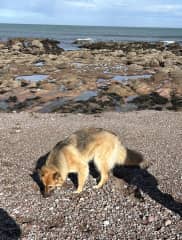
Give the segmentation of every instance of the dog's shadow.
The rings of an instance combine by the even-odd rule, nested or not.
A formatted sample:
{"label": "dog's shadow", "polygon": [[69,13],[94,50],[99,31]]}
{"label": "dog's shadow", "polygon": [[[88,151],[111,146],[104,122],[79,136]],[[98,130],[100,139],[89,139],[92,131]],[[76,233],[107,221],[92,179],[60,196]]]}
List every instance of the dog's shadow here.
{"label": "dog's shadow", "polygon": [[21,235],[21,231],[20,227],[10,215],[2,208],[0,208],[0,239],[12,240],[12,239],[16,240],[20,239]]}
{"label": "dog's shadow", "polygon": [[[175,200],[170,194],[162,192],[158,187],[158,182],[156,178],[145,168],[137,167],[117,166],[113,169],[113,173],[115,177],[122,179],[130,185],[135,186],[138,191],[137,192],[141,190],[142,192],[146,194],[155,201],[163,206],[168,209],[178,214],[182,217],[182,203]],[[143,156],[139,153],[137,152],[132,150],[128,150],[128,158],[132,159],[133,158],[141,158],[140,162],[143,161],[144,163]]]}
{"label": "dog's shadow", "polygon": [[[158,186],[158,182],[156,178],[144,167],[119,166],[115,166],[113,170],[113,175],[118,178],[122,179],[130,185],[135,186],[137,190],[135,193],[139,197],[141,196],[140,191],[141,191],[166,208],[178,214],[182,217],[182,203],[175,200],[170,194],[161,192]],[[40,180],[37,170],[41,168],[45,163],[49,152],[38,159],[36,165],[35,170],[31,176],[38,185],[42,194],[43,194],[44,190],[44,186]],[[139,152],[132,150],[127,149],[127,157],[130,161],[139,162],[144,162],[143,156]],[[100,175],[92,161],[89,165],[90,174],[99,181]],[[69,174],[69,177],[73,183],[76,189],[78,185],[77,174]]]}

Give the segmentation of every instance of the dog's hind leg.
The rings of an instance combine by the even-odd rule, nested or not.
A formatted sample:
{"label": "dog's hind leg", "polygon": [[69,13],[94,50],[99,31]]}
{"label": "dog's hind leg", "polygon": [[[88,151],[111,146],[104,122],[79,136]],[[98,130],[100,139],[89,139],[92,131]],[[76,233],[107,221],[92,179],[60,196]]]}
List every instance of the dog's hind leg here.
{"label": "dog's hind leg", "polygon": [[95,186],[93,187],[97,189],[102,187],[106,182],[108,180],[109,174],[109,169],[107,165],[107,163],[104,158],[105,156],[102,157],[101,156],[97,162],[97,159],[95,159],[96,161],[95,160],[96,166],[97,168],[100,173],[100,179],[99,183]]}
{"label": "dog's hind leg", "polygon": [[95,186],[93,187],[96,188],[101,188],[107,181],[109,177],[109,173],[110,171],[113,167],[115,162],[116,154],[117,153],[114,149],[115,146],[106,144],[104,146],[103,144],[101,148],[97,150],[97,153],[94,157],[94,162],[97,168],[100,173],[100,179],[99,183]]}

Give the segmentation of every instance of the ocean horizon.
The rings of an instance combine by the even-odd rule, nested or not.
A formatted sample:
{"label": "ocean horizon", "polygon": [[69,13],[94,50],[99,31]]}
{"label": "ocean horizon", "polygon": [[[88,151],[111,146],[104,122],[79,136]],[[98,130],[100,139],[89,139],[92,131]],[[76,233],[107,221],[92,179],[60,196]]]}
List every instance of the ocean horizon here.
{"label": "ocean horizon", "polygon": [[47,38],[54,39],[60,41],[60,46],[66,50],[70,50],[77,49],[77,46],[72,43],[77,39],[86,39],[88,38],[94,41],[147,41],[151,42],[162,41],[169,43],[174,41],[175,42],[182,43],[182,28],[172,28],[150,27],[135,27],[103,26],[89,26],[67,25],[53,25],[31,24],[20,24],[0,23],[0,40],[4,41],[8,39],[17,37],[34,38]]}

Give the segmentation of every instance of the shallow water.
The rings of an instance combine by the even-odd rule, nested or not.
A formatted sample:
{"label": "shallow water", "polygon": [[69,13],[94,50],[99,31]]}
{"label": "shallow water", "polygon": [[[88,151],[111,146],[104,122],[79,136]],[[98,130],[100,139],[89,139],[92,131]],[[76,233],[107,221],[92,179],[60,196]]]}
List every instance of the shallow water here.
{"label": "shallow water", "polygon": [[72,64],[72,65],[77,68],[81,68],[86,65],[83,63],[76,62]]}
{"label": "shallow water", "polygon": [[64,98],[61,98],[57,99],[51,102],[49,102],[44,106],[43,107],[39,112],[44,113],[50,113],[55,111],[65,104],[68,100],[69,99]]}
{"label": "shallow water", "polygon": [[41,81],[47,79],[49,75],[41,74],[35,74],[31,75],[22,75],[15,78],[15,80],[23,80],[35,82]]}
{"label": "shallow water", "polygon": [[112,70],[122,70],[127,71],[128,67],[125,65],[115,65],[115,66],[108,68],[107,68],[102,72],[106,74],[112,73]]}
{"label": "shallow water", "polygon": [[113,80],[121,83],[131,80],[144,79],[148,79],[153,75],[149,74],[145,74],[143,75],[115,75],[112,79],[108,79],[100,78],[96,80],[96,82],[101,88],[104,87],[109,86],[107,85],[111,84],[111,80],[112,82]]}
{"label": "shallow water", "polygon": [[96,83],[99,84],[106,84],[106,85],[110,83],[110,79],[98,78],[100,79],[97,79]]}
{"label": "shallow water", "polygon": [[50,113],[55,111],[58,110],[58,109],[66,104],[74,104],[72,103],[77,102],[82,101],[82,102],[90,100],[91,98],[97,96],[97,91],[93,91],[89,90],[90,91],[85,91],[83,92],[78,96],[74,98],[69,98],[65,97],[57,99],[48,103],[44,106],[43,107],[39,112],[44,113]]}
{"label": "shallow water", "polygon": [[116,106],[115,109],[117,112],[123,112],[134,111],[138,109],[137,105],[132,103],[126,103],[124,104],[119,105],[121,106]]}
{"label": "shallow water", "polygon": [[142,78],[143,80],[143,78],[146,79],[150,78],[152,75],[150,74],[146,74],[142,75],[117,75],[112,78],[112,80],[114,80],[120,82],[131,80],[135,80],[140,79]]}
{"label": "shallow water", "polygon": [[45,65],[45,61],[38,61],[32,64],[35,66],[40,67],[41,67]]}
{"label": "shallow water", "polygon": [[8,107],[9,107],[7,102],[3,100],[0,100],[0,110],[3,110],[4,111],[8,109]]}
{"label": "shallow water", "polygon": [[82,92],[79,96],[75,97],[74,100],[74,101],[78,102],[76,101],[87,101],[93,97],[95,97],[99,94],[96,93],[98,92],[93,90],[90,90]]}
{"label": "shallow water", "polygon": [[126,99],[126,103],[130,103],[131,102],[139,96],[137,95],[131,95],[133,96],[128,96]]}
{"label": "shallow water", "polygon": [[62,84],[59,89],[62,93],[63,92],[67,91],[67,88]]}

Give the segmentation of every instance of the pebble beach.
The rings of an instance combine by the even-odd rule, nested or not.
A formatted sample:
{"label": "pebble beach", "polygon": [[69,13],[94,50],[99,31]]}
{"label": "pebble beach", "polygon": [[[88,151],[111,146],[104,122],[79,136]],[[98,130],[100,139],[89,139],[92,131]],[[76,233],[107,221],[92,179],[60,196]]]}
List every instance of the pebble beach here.
{"label": "pebble beach", "polygon": [[[0,209],[1,213],[0,230],[1,239],[26,239],[155,239],[182,239],[182,223],[181,219],[182,213],[182,183],[181,174],[182,170],[181,159],[181,128],[182,116],[181,112],[162,111],[162,112],[145,110],[147,111],[122,113],[110,112],[92,115],[78,114],[63,114],[15,113],[0,113],[0,142],[1,162]],[[50,198],[42,198],[39,187],[32,177],[38,159],[47,154],[56,143],[77,129],[89,126],[102,127],[117,133],[125,146],[142,154],[144,158],[149,164],[147,169],[120,169],[114,177],[112,173],[108,181],[100,191],[92,188],[97,183],[91,175],[82,193],[77,195],[72,192],[76,189],[70,178],[61,189],[57,189]]]}

